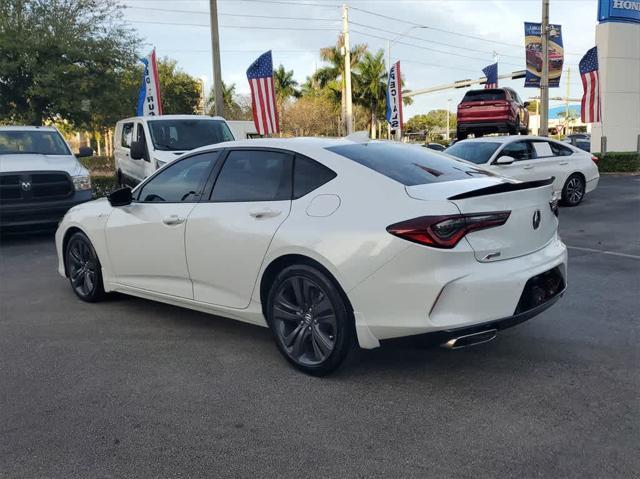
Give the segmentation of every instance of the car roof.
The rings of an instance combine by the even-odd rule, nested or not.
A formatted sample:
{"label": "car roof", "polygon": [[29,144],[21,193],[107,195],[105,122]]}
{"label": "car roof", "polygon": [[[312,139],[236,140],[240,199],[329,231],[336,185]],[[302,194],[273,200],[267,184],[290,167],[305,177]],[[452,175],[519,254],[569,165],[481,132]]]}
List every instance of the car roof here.
{"label": "car roof", "polygon": [[218,116],[200,115],[189,115],[185,114],[181,115],[175,114],[177,115],[168,115],[136,116],[123,119],[118,121],[118,123],[124,122],[128,122],[138,120],[147,121],[154,120],[152,121],[161,120],[179,120],[181,119],[192,120],[196,119],[201,120],[210,120],[227,121],[222,117]]}
{"label": "car roof", "polygon": [[0,130],[11,131],[37,131],[41,130],[52,131],[59,131],[55,127],[51,126],[40,126],[18,125],[14,125],[10,126],[0,126]]}
{"label": "car roof", "polygon": [[238,140],[203,146],[190,151],[190,154],[195,152],[211,150],[221,148],[245,147],[278,148],[302,152],[303,150],[316,149],[323,149],[334,146],[352,144],[358,143],[357,142],[347,138],[321,137],[296,137],[292,138],[259,138]]}
{"label": "car roof", "polygon": [[533,140],[554,141],[558,141],[552,138],[551,138],[534,135],[504,135],[500,136],[489,136],[478,138],[467,139],[458,141],[456,144],[460,143],[475,142],[488,142],[505,144],[517,141],[526,140]]}

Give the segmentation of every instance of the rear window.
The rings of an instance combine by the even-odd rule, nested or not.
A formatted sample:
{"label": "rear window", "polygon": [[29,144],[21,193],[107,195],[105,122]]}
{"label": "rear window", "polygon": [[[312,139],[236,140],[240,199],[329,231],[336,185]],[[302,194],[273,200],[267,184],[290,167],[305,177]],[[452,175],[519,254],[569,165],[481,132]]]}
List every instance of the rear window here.
{"label": "rear window", "polygon": [[367,143],[333,146],[326,149],[358,163],[407,186],[457,180],[477,176],[495,176],[487,171],[473,166],[429,149],[418,146],[412,146],[399,143],[372,141]]}
{"label": "rear window", "polygon": [[471,141],[473,142],[460,142],[453,145],[445,150],[446,153],[461,159],[477,164],[483,164],[488,162],[491,157],[499,147],[501,143]]}
{"label": "rear window", "polygon": [[463,98],[463,102],[480,101],[487,101],[504,100],[506,99],[504,90],[492,90],[476,90],[467,92]]}

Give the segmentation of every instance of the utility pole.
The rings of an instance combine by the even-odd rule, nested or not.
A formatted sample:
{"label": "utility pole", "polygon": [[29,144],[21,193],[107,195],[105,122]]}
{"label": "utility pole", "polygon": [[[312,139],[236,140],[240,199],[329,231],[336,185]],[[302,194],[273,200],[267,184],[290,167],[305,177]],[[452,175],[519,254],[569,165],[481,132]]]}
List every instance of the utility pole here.
{"label": "utility pole", "polygon": [[543,56],[542,70],[540,84],[541,107],[540,128],[539,135],[544,137],[548,136],[548,122],[549,100],[549,13],[549,0],[542,0],[542,12],[541,35],[541,40]]}
{"label": "utility pole", "polygon": [[450,111],[451,99],[447,99],[447,108],[446,129],[446,141],[449,142],[450,140]]}
{"label": "utility pole", "polygon": [[565,116],[566,128],[565,135],[568,134],[569,124],[569,108],[570,86],[570,76],[571,74],[570,67],[567,68],[566,87],[565,112]]}
{"label": "utility pole", "polygon": [[345,119],[347,135],[351,134],[353,129],[352,116],[352,96],[351,73],[350,43],[349,36],[348,8],[346,4],[343,4],[342,14],[343,26],[343,46],[345,50],[344,56],[345,66],[344,68],[345,72],[345,89],[346,99],[345,104],[346,110]]}
{"label": "utility pole", "polygon": [[211,36],[212,56],[214,93],[215,105],[215,116],[224,116],[224,105],[222,84],[220,60],[220,48],[218,24],[217,4],[217,0],[210,0],[210,16]]}

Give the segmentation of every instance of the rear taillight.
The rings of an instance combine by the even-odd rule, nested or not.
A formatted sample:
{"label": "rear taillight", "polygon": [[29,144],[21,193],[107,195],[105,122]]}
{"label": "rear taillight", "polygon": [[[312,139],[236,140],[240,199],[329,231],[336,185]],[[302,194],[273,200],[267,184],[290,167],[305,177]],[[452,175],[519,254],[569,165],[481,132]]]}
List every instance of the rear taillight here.
{"label": "rear taillight", "polygon": [[591,158],[594,163],[596,163],[600,160],[599,159],[597,156],[593,155],[592,154]]}
{"label": "rear taillight", "polygon": [[510,211],[493,212],[459,215],[431,216],[425,216],[412,219],[391,225],[386,228],[388,232],[403,239],[417,243],[434,247],[449,249],[455,247],[465,235],[473,231],[495,227],[505,224],[510,215]]}

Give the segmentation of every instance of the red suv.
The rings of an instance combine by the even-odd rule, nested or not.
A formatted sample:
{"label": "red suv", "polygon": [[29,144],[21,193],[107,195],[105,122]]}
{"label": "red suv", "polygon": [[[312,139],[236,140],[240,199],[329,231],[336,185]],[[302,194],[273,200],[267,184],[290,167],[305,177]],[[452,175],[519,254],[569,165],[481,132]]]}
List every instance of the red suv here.
{"label": "red suv", "polygon": [[504,133],[515,134],[528,132],[529,114],[527,110],[528,102],[523,103],[517,93],[512,88],[499,88],[495,89],[470,90],[466,93],[457,110],[457,140],[465,139],[471,132],[477,137],[487,133]]}

